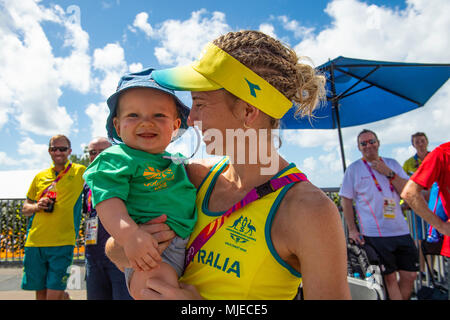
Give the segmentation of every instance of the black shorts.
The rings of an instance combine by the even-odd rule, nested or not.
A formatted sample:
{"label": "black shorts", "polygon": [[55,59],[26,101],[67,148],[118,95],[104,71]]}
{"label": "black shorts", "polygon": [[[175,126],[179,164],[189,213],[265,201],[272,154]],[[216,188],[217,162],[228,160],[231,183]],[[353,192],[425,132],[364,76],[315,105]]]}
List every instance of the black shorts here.
{"label": "black shorts", "polygon": [[380,257],[380,262],[385,266],[382,269],[382,273],[386,275],[399,270],[415,272],[419,270],[419,260],[417,247],[409,234],[405,235],[388,237],[370,237],[364,236],[365,242],[373,247]]}

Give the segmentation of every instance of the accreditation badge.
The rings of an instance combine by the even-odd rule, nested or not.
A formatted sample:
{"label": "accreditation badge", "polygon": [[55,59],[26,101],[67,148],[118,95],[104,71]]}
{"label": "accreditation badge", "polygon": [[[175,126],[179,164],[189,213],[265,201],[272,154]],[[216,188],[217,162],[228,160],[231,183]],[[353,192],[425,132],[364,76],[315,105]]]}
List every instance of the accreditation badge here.
{"label": "accreditation badge", "polygon": [[394,199],[386,198],[384,199],[383,210],[383,214],[384,218],[390,219],[394,219],[395,217],[395,215],[396,203]]}
{"label": "accreditation badge", "polygon": [[97,215],[88,219],[87,218],[86,225],[85,244],[88,245],[96,245],[97,243],[98,229],[98,217]]}

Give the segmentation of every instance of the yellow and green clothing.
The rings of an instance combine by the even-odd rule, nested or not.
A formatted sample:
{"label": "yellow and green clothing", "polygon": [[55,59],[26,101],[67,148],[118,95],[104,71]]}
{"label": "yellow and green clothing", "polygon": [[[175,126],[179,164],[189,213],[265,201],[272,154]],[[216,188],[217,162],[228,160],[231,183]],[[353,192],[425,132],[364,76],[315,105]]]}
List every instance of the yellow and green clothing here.
{"label": "yellow and green clothing", "polygon": [[[408,159],[403,163],[403,170],[405,170],[406,174],[411,177],[413,174],[419,167],[422,163],[423,160],[418,157],[420,156],[416,153],[415,155]],[[430,152],[427,152],[427,156],[428,154]]]}
{"label": "yellow and green clothing", "polygon": [[[405,161],[403,165],[403,169],[407,174],[410,178],[417,170],[422,162],[417,153],[412,157],[411,157]],[[413,227],[413,233],[412,235],[414,239],[424,240],[427,237],[422,227],[423,222],[421,217],[414,213],[414,218],[412,222],[413,224],[412,229]],[[425,222],[424,230],[428,230],[428,224]],[[402,204],[404,200],[402,198],[400,204]],[[414,212],[411,210],[412,214]]]}
{"label": "yellow and green clothing", "polygon": [[144,223],[163,214],[167,215],[167,224],[181,238],[188,238],[195,224],[197,216],[195,208],[196,188],[188,179],[184,164],[176,163],[169,158],[173,155],[167,152],[153,154],[132,148],[124,144],[118,144],[108,148],[98,155],[85,172],[84,177],[92,192],[92,201],[93,207],[105,200],[115,197],[124,200],[129,216],[138,224]]}
{"label": "yellow and green clothing", "polygon": [[[33,214],[29,225],[25,247],[50,247],[72,245],[74,247],[80,224],[82,203],[81,198],[84,182],[82,176],[86,167],[80,164],[72,163],[71,167],[67,172],[56,184],[57,192],[57,196],[53,212],[48,213],[41,210]],[[51,185],[58,175],[66,169],[70,162],[67,162],[64,169],[57,173],[53,166],[38,173],[33,180],[27,194],[27,199],[37,202],[44,190]]]}
{"label": "yellow and green clothing", "polygon": [[[285,194],[295,184],[290,184],[234,212],[225,223],[204,245],[198,252],[186,269],[180,281],[194,285],[205,299],[225,300],[234,299],[293,299],[297,293],[298,288],[301,283],[301,274],[283,261],[274,248],[271,237],[271,228],[274,216]],[[228,165],[228,158],[224,158],[213,167],[198,189],[196,203],[198,214],[198,220],[190,239],[191,243],[200,231],[212,221],[225,212],[213,212],[208,209],[211,193],[218,178]],[[273,177],[279,177],[292,173],[300,172],[293,163]]]}
{"label": "yellow and green clothing", "polygon": [[422,161],[418,156],[416,153],[413,157],[411,157],[404,162],[403,166],[403,170],[410,176],[416,171],[422,162]]}

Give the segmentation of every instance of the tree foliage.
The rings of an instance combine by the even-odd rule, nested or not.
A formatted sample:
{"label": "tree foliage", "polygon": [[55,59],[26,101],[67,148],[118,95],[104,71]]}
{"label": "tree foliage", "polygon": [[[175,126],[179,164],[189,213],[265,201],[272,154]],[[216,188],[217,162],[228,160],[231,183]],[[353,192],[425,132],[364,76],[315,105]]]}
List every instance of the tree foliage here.
{"label": "tree foliage", "polygon": [[71,162],[83,165],[87,167],[89,164],[90,159],[87,151],[87,145],[84,149],[84,153],[82,155],[72,154],[68,157]]}

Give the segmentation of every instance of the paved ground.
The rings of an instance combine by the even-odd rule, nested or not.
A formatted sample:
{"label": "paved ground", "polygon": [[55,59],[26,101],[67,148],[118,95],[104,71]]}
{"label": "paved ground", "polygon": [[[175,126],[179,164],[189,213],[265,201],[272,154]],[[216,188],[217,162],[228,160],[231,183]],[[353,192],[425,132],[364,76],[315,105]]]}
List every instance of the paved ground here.
{"label": "paved ground", "polygon": [[[22,267],[0,267],[0,300],[35,300],[35,292],[22,290],[20,287],[22,276]],[[71,271],[71,276],[68,282],[68,292],[72,300],[86,300],[85,275],[85,271],[84,266],[73,265]]]}

